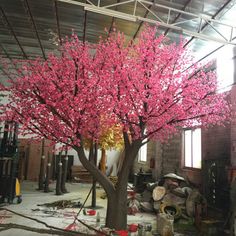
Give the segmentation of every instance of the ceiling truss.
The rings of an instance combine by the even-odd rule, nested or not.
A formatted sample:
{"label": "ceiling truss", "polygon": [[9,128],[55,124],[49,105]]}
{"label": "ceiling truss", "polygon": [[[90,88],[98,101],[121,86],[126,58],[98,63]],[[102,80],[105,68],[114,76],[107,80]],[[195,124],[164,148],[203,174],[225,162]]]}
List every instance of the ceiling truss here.
{"label": "ceiling truss", "polygon": [[59,42],[61,44],[62,43],[61,39],[62,39],[61,35],[60,24],[59,16],[58,9],[57,1],[55,0],[54,1],[54,5],[55,13],[57,28],[57,30]]}
{"label": "ceiling truss", "polygon": [[[232,3],[232,0],[229,0],[227,1],[223,4],[221,8],[218,9],[216,13],[212,16],[212,19],[215,19],[221,12],[222,11],[230,4]],[[195,37],[193,35],[189,41],[188,39],[188,42],[184,45],[185,47],[194,40]],[[201,28],[201,31],[203,31],[208,25],[206,22]],[[234,39],[235,41],[235,36],[234,36],[231,41],[231,43]],[[235,31],[234,33],[236,33]]]}
{"label": "ceiling truss", "polygon": [[[172,22],[172,24],[177,22],[177,20],[181,17],[182,13],[178,13],[177,15]],[[189,4],[190,4],[192,0],[188,0],[185,4],[182,9],[182,11],[186,11],[185,10]],[[165,32],[164,31],[164,35],[167,35],[170,30],[170,28],[167,28]]]}
{"label": "ceiling truss", "polygon": [[25,5],[25,8],[29,16],[31,24],[32,24],[33,29],[35,33],[40,46],[40,48],[42,52],[43,57],[46,61],[46,57],[41,41],[39,35],[34,18],[32,14],[28,0],[26,0],[24,1]]}
{"label": "ceiling truss", "polygon": [[[85,3],[81,0],[73,1],[75,0],[58,0],[58,1],[81,6],[87,11],[118,18],[135,22],[146,22],[154,24],[157,24],[170,30],[171,29],[183,34],[200,39],[205,40],[213,41],[222,44],[229,44],[236,45],[236,42],[233,42],[233,38],[235,37],[236,33],[236,25],[227,24],[222,21],[214,19],[215,17],[211,17],[205,14],[196,14],[188,11],[184,8],[182,10],[155,3],[154,1],[140,0],[130,0],[119,2],[109,5],[101,5],[102,1],[98,0],[96,5],[89,1]],[[125,6],[126,4],[130,6],[132,3],[133,8],[131,13],[122,12],[118,6]],[[154,7],[163,11],[167,11],[165,18],[157,13],[158,11],[152,10]],[[144,16],[139,14],[137,10],[138,7],[146,10],[146,14]],[[196,27],[190,29],[186,27],[186,22],[192,22]],[[207,26],[214,32],[214,36],[210,35],[208,31],[204,30]],[[178,16],[173,20],[171,20],[173,15]],[[226,4],[229,2],[231,1],[227,1]],[[180,14],[182,19],[181,21]]]}
{"label": "ceiling truss", "polygon": [[[61,25],[63,17],[59,18],[60,8],[59,2],[65,3],[82,7],[84,11],[83,30],[81,40],[86,41],[87,21],[88,16],[87,14],[89,11],[102,14],[107,15],[112,17],[109,32],[113,29],[115,19],[118,18],[129,20],[136,22],[137,27],[133,34],[133,40],[137,37],[141,29],[144,22],[157,23],[162,26],[164,26],[163,34],[167,35],[171,30],[178,34],[184,33],[191,36],[187,41],[185,45],[186,46],[196,38],[219,42],[220,43],[219,48],[227,44],[236,45],[236,30],[234,25],[230,25],[218,20],[223,13],[230,8],[235,5],[236,0],[228,0],[223,3],[213,15],[210,16],[205,14],[194,14],[186,10],[191,10],[190,6],[189,6],[192,0],[186,0],[184,4],[177,9],[174,7],[170,7],[159,4],[154,0],[117,0],[114,4],[104,5],[104,1],[99,0],[91,2],[90,0],[52,0],[52,2],[55,18],[58,43],[64,35],[61,28]],[[27,55],[25,46],[22,41],[15,28],[15,25],[10,21],[9,16],[0,5],[0,14],[3,24],[14,40],[16,45],[20,50],[18,54],[18,58],[34,58],[35,56],[31,54]],[[45,45],[42,45],[42,39],[36,25],[38,19],[33,14],[29,0],[23,0],[24,9],[28,16],[28,19],[32,27],[31,27],[42,53],[43,58],[46,60]],[[15,54],[9,53],[5,47],[4,43],[0,42],[0,54],[4,57],[10,60],[15,57]],[[195,26],[198,24],[197,30],[191,30],[184,28],[185,21],[190,25],[194,22]],[[230,32],[227,36],[221,29],[222,27]],[[214,37],[209,32],[209,28],[213,32]],[[207,55],[200,59],[201,60],[208,56]],[[163,15],[159,14],[160,11]]]}
{"label": "ceiling truss", "polygon": [[2,7],[0,5],[0,10],[2,15],[3,21],[4,23],[5,21],[5,25],[6,27],[10,32],[12,34],[20,49],[24,58],[27,59],[28,57],[25,52],[20,42],[9,21]]}

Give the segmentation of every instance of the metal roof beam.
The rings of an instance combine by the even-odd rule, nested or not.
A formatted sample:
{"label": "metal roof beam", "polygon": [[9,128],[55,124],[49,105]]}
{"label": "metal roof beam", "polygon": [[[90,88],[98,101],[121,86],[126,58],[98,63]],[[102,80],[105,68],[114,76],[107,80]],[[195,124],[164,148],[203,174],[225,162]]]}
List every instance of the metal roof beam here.
{"label": "metal roof beam", "polygon": [[0,42],[0,47],[2,52],[3,50],[5,57],[6,55],[7,60],[8,58],[11,63],[11,65],[12,63],[17,71],[17,67],[16,64],[13,59],[8,53],[2,45]]}
{"label": "metal roof beam", "polygon": [[[172,7],[170,7],[163,5],[144,0],[138,0],[140,3],[151,4],[157,7],[168,10],[172,11],[176,13],[176,12],[181,13],[184,15],[186,15],[199,18],[200,19],[204,19],[202,20],[214,22],[219,24],[231,27],[235,27],[235,24],[234,26],[229,24],[223,23],[223,22],[219,20],[215,20],[214,17],[215,19],[214,15],[213,17],[203,14],[197,14],[189,12],[182,10],[176,9]],[[228,3],[232,1],[233,0],[228,0],[227,4]],[[222,9],[224,8],[223,6]]]}
{"label": "metal roof beam", "polygon": [[116,7],[120,5],[124,5],[130,3],[138,1],[136,0],[129,0],[121,2],[120,1],[114,4],[101,6],[100,4],[99,7],[108,8],[110,8],[116,6]]}
{"label": "metal roof beam", "polygon": [[86,38],[86,34],[87,20],[87,10],[85,10],[84,14],[84,18],[83,31],[83,42],[85,42]]}
{"label": "metal roof beam", "polygon": [[[104,15],[118,18],[135,22],[140,21],[156,24],[169,29],[173,29],[178,31],[184,34],[201,39],[206,40],[217,42],[221,44],[231,44],[236,45],[236,43],[232,41],[233,35],[236,31],[236,26],[225,23],[219,20],[215,20],[214,17],[215,16],[211,17],[204,14],[196,14],[182,10],[177,9],[156,3],[152,1],[142,0],[131,0],[120,3],[109,5],[100,6],[100,1],[98,1],[97,5],[85,3],[80,0],[76,1],[70,0],[57,0],[63,2],[73,4],[84,7],[84,9],[92,12]],[[189,20],[189,17],[193,18],[188,21],[194,21],[194,25],[199,24],[197,29],[190,30],[184,25],[180,23],[184,22],[177,23],[181,25],[175,26],[176,22],[170,23],[170,14],[180,14],[184,17],[185,15]],[[132,14],[127,14],[127,13],[116,10],[108,9],[115,6],[129,4],[130,8],[132,2],[133,4]],[[150,6],[157,7],[168,11],[168,16],[165,20],[158,16],[159,13],[152,10],[150,10]],[[203,23],[207,25],[211,24],[211,27],[213,27],[216,35],[214,37],[207,33],[202,31],[202,25]],[[139,7],[149,12],[144,15],[148,17],[144,17],[137,13],[136,9],[136,3],[138,3]],[[223,27],[227,29],[229,33],[228,37],[215,26]],[[147,16],[152,16],[152,18]],[[221,36],[224,35],[224,37]]]}
{"label": "metal roof beam", "polygon": [[42,53],[44,59],[46,60],[46,56],[41,42],[39,35],[34,19],[29,5],[28,0],[23,1],[25,2],[26,9],[28,14],[30,17],[30,19],[32,23],[35,33],[41,49]]}
{"label": "metal roof beam", "polygon": [[[8,72],[8,70],[6,70],[3,68],[6,64],[4,61],[4,64],[1,60],[0,66],[0,70],[11,80],[12,78]],[[9,55],[6,51],[2,46],[0,43],[0,47],[6,57],[11,63],[12,64],[12,60]],[[2,80],[0,77],[0,84],[2,84],[1,80]],[[2,56],[1,55],[2,59],[2,61],[4,57]],[[13,63],[14,67],[15,65],[15,63]]]}
{"label": "metal roof beam", "polygon": [[[222,33],[217,32],[217,30],[215,30],[217,34],[217,36],[213,37],[212,36],[207,34],[207,33],[202,32],[202,27],[199,28],[201,28],[200,32],[199,30],[195,31],[193,30],[185,29],[183,25],[181,26],[176,27],[175,25],[176,23],[173,24],[168,22],[169,16],[165,22],[161,22],[157,20],[160,25],[164,27],[166,27],[172,29],[172,28],[182,32],[184,34],[206,40],[214,41],[223,44],[231,44],[235,45],[236,43],[232,41],[232,35],[236,28],[236,25],[233,25],[227,24],[219,20],[215,20],[214,17],[215,16],[211,17],[201,14],[196,14],[181,10],[166,6],[160,4],[152,3],[149,1],[142,0],[138,0],[140,3],[151,4],[157,7],[168,10],[168,14],[175,13],[180,13],[184,16],[185,15],[189,17],[193,17],[193,19],[189,19],[196,23],[196,18],[199,22],[199,25],[202,25],[202,22],[205,22],[206,25],[211,24],[211,26],[215,29],[217,28],[212,25],[213,22],[216,25],[220,26],[224,26],[226,28],[230,31],[228,38],[223,38],[222,40]],[[156,23],[152,21],[154,20],[149,20],[150,23]],[[141,20],[139,16],[138,18],[140,20]]]}
{"label": "metal roof beam", "polygon": [[[178,13],[178,14],[175,18],[171,23],[173,24],[177,22],[177,21],[180,17],[182,14],[183,13]],[[185,10],[192,0],[188,0],[183,7],[182,10],[185,11]],[[170,30],[170,28],[167,28],[164,33],[165,37],[167,35]],[[170,11],[169,9],[168,16],[168,20],[170,16],[169,13],[170,15]]]}
{"label": "metal roof beam", "polygon": [[[108,32],[108,36],[109,36],[112,30],[114,25],[115,17],[112,17],[112,21]],[[117,4],[121,3],[120,2],[120,0],[117,0]],[[117,10],[117,6],[116,5],[115,10]],[[100,4],[100,3],[99,2],[99,4]]]}
{"label": "metal roof beam", "polygon": [[3,51],[7,58],[11,60],[11,59],[8,53],[2,45],[0,42],[0,47],[2,52]]}
{"label": "metal roof beam", "polygon": [[[133,37],[133,40],[136,38],[144,22],[145,21],[141,21],[136,32],[135,33]],[[149,10],[151,10],[152,5],[150,5],[149,4],[148,9],[147,8],[144,16],[144,18],[146,18],[149,12]],[[151,1],[154,2],[154,0]]]}
{"label": "metal roof beam", "polygon": [[54,5],[56,17],[57,30],[60,46],[62,42],[61,40],[61,36],[60,23],[58,9],[57,0],[54,0]]}
{"label": "metal roof beam", "polygon": [[10,31],[17,43],[19,47],[20,48],[23,55],[23,57],[27,59],[28,57],[25,52],[16,35],[6,15],[2,7],[0,5],[0,8],[3,18],[5,21],[7,25],[7,27]]}
{"label": "metal roof beam", "polygon": [[[217,12],[212,16],[212,19],[215,19],[219,13],[233,1],[231,0],[226,1],[224,4],[223,4],[221,8],[219,8]],[[206,22],[202,27],[200,24],[199,31],[199,32],[203,31],[209,24]],[[193,39],[194,41],[195,37],[193,35],[189,41],[188,39],[188,42],[183,46],[186,47]],[[232,40],[233,35],[233,30],[232,28],[231,35],[231,42]],[[202,20],[201,23],[202,25]]]}

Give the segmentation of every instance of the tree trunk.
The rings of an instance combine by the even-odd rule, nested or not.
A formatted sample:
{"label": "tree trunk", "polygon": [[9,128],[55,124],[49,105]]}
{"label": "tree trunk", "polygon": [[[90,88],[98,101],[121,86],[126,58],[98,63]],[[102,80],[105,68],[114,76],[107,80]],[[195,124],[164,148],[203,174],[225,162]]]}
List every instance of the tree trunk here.
{"label": "tree trunk", "polygon": [[61,155],[61,151],[59,154],[59,158],[58,156],[59,160],[58,161],[57,174],[56,189],[56,195],[62,195],[61,186],[62,170]]}
{"label": "tree trunk", "polygon": [[106,151],[103,147],[101,150],[101,156],[100,165],[100,169],[103,174],[106,174]]}
{"label": "tree trunk", "polygon": [[[92,208],[96,208],[96,181],[97,183],[96,178],[93,177],[93,181],[92,186],[93,186],[92,193],[92,199],[91,206]],[[97,145],[95,142],[94,147],[93,158],[93,162],[96,167],[97,165]]]}
{"label": "tree trunk", "polygon": [[108,199],[107,205],[106,220],[106,227],[113,228],[117,230],[123,230],[127,228],[127,184],[128,178],[125,179],[127,180],[123,180],[123,184],[124,185],[119,188],[117,188],[115,192],[110,194],[111,193],[107,193]]}
{"label": "tree trunk", "polygon": [[116,185],[116,188],[114,193],[107,192],[108,200],[107,210],[106,221],[106,227],[113,228],[117,230],[126,229],[127,227],[127,190],[129,173],[135,159],[141,146],[141,142],[142,141],[138,140],[133,142],[135,143],[134,144],[127,146],[125,150],[125,155],[121,170],[118,177],[118,181]]}
{"label": "tree trunk", "polygon": [[49,152],[48,155],[48,160],[46,172],[46,176],[44,188],[44,192],[48,192],[50,191],[49,188],[49,184],[51,172],[51,160]]}
{"label": "tree trunk", "polygon": [[45,143],[45,139],[42,139],[42,149],[41,156],[40,169],[38,183],[38,190],[43,190],[44,188],[44,179],[45,171],[44,167],[45,165],[45,158],[44,149]]}
{"label": "tree trunk", "polygon": [[131,144],[126,144],[125,153],[125,157],[121,169],[119,173],[118,180],[116,187],[112,184],[108,177],[101,172],[96,166],[87,159],[84,151],[83,147],[74,146],[74,148],[77,152],[80,160],[82,164],[93,176],[100,183],[104,189],[108,197],[107,208],[106,223],[106,227],[113,228],[117,230],[123,230],[127,228],[127,187],[128,181],[129,171],[135,159],[142,144],[142,140],[136,140]]}
{"label": "tree trunk", "polygon": [[65,157],[63,158],[62,173],[61,188],[62,193],[68,193],[67,189],[66,188],[67,171],[68,165],[68,160],[67,149],[65,152]]}

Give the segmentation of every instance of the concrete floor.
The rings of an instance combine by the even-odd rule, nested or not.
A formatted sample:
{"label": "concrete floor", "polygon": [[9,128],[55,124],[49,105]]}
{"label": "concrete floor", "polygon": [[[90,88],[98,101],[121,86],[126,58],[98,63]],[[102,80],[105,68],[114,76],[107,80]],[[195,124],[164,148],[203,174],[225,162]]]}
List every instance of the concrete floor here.
{"label": "concrete floor", "polygon": [[[48,203],[60,200],[71,200],[83,203],[91,187],[91,184],[71,183],[67,183],[67,189],[69,193],[59,196],[55,196],[55,191],[48,193],[37,191],[37,183],[33,182],[25,181],[21,184],[21,191],[23,200],[21,204],[13,204],[6,206],[9,209],[25,215],[42,221],[47,223],[47,224],[65,229],[67,227],[74,221],[74,217],[77,213],[79,208],[67,208],[60,210],[56,210],[52,208],[48,208],[41,206],[37,206],[40,204]],[[4,211],[0,211],[0,224],[7,223],[14,223],[33,227],[42,228],[46,228],[43,225],[28,219],[26,219],[8,212]],[[156,218],[155,214],[143,213],[138,213],[133,216],[128,215],[128,223],[156,223]],[[106,199],[102,199],[100,196],[103,194],[103,190],[99,187],[97,190],[97,206],[102,207],[96,210],[98,211],[100,216],[100,225],[104,225],[105,220],[106,206]],[[2,236],[13,236],[17,235],[32,236],[40,235],[42,234],[22,230],[18,229],[10,229],[5,231],[1,231],[0,234]],[[79,214],[78,218],[85,221],[89,225],[96,227],[96,216],[92,216],[84,215],[83,211]],[[86,228],[80,224],[77,225],[77,230],[81,231],[86,232]],[[85,206],[91,206],[91,198],[90,196]],[[55,184],[53,184],[49,187],[53,190],[55,189]]]}

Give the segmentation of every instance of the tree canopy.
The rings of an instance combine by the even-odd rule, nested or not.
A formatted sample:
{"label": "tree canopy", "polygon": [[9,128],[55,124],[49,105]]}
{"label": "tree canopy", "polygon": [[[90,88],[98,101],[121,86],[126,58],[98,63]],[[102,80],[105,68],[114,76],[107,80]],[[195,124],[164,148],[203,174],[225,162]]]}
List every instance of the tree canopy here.
{"label": "tree canopy", "polygon": [[[113,33],[108,39],[102,40],[96,45],[90,45],[79,40],[74,32],[70,38],[65,39],[62,45],[60,56],[50,54],[47,60],[43,61],[39,59],[25,63],[18,71],[17,78],[11,81],[10,86],[3,89],[11,92],[7,109],[9,115],[13,115],[15,120],[23,124],[23,129],[57,142],[67,143],[71,146],[80,144],[81,137],[86,137],[97,140],[103,129],[107,129],[118,123],[126,133],[127,130],[132,139],[151,139],[164,140],[177,131],[179,127],[205,126],[211,124],[219,124],[229,116],[229,106],[225,98],[225,94],[216,93],[217,84],[215,72],[205,70],[197,64],[188,68],[192,60],[188,52],[183,46],[183,42],[178,44],[170,43],[169,39],[163,36],[157,36],[157,28],[147,27],[141,34],[137,42],[126,42],[123,33]],[[90,49],[95,49],[95,55],[90,53]],[[101,117],[103,117],[103,124],[99,126]]]}

